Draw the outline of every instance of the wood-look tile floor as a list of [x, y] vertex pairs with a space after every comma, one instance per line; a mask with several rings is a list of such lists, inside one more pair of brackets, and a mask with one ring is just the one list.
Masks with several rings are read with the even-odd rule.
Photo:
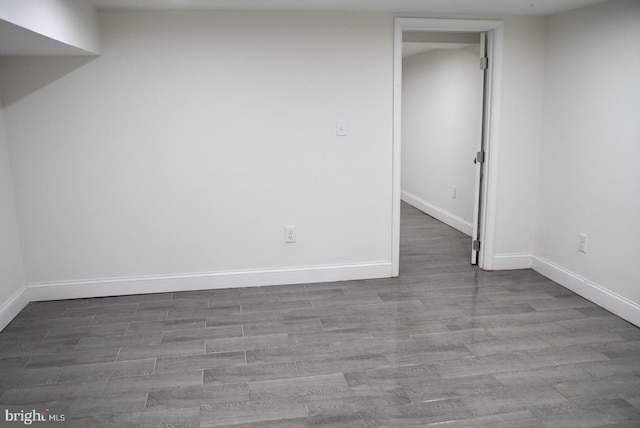
[[470, 238], [402, 204], [401, 277], [393, 279], [156, 294], [30, 303], [0, 335], [0, 405], [68, 405], [71, 427], [203, 427], [226, 426], [261, 427], [556, 427], [640, 427], [640, 330], [630, 324], [530, 270], [485, 273], [468, 264]]

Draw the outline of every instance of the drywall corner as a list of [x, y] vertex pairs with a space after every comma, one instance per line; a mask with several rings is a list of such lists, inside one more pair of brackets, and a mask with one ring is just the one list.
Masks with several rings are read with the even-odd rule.
[[98, 22], [98, 13], [95, 7], [86, 0], [3, 0], [0, 4], [0, 20], [4, 21], [27, 30], [50, 40], [78, 49], [78, 54], [99, 54], [101, 50], [100, 36]]
[[0, 331], [6, 326], [28, 302], [25, 284], [24, 272], [13, 193], [8, 145], [4, 125], [3, 112], [0, 108]]
[[0, 305], [0, 331], [1, 333], [29, 302], [27, 287], [22, 287]]

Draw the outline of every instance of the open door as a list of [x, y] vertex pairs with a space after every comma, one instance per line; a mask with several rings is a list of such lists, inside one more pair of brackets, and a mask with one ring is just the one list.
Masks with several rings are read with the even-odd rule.
[[474, 206], [474, 211], [472, 239], [471, 264], [478, 265], [478, 258], [481, 244], [480, 235], [481, 230], [482, 190], [482, 182], [484, 174], [485, 158], [485, 152], [487, 133], [487, 74], [488, 64], [487, 33], [483, 31], [480, 35], [480, 51], [479, 78], [481, 81], [482, 92], [480, 109], [480, 130], [476, 155], [473, 160], [475, 167]]
[[[450, 19], [430, 18], [415, 18], [395, 17], [394, 23], [393, 114], [392, 210], [391, 223], [392, 232], [391, 247], [391, 276], [398, 276], [400, 272], [400, 211], [401, 207], [402, 109], [402, 79], [403, 33], [408, 32], [466, 32], [481, 33], [482, 51], [487, 57], [488, 69], [481, 72], [483, 94], [481, 128], [481, 138], [478, 144], [478, 151], [482, 154], [475, 158], [476, 175], [474, 201], [474, 213], [471, 262], [482, 268], [491, 270], [493, 263], [493, 249], [495, 228], [496, 194], [497, 185], [490, 160], [500, 152], [495, 140], [498, 118], [498, 114], [501, 110], [500, 98], [494, 95], [500, 94], [504, 32], [504, 23], [499, 20]], [[484, 157], [485, 152], [490, 154]], [[484, 240], [481, 244], [480, 237]]]

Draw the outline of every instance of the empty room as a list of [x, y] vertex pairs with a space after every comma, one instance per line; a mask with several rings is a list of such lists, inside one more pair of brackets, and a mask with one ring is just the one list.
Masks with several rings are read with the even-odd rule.
[[268, 0], [0, 0], [0, 426], [121, 427], [543, 427], [640, 427], [640, 137], [640, 1], [636, 0]]

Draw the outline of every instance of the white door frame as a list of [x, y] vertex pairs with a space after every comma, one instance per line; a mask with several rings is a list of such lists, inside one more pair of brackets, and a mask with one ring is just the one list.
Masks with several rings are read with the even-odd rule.
[[482, 192], [480, 236], [481, 246], [478, 255], [478, 266], [483, 269], [492, 270], [493, 249], [495, 230], [497, 179], [496, 175], [499, 149], [499, 123], [502, 64], [503, 21], [495, 20], [441, 19], [431, 18], [395, 18], [394, 27], [393, 143], [392, 230], [392, 276], [399, 276], [400, 238], [401, 165], [401, 148], [402, 62], [402, 36], [405, 31], [487, 32], [489, 52], [486, 122], [488, 124], [485, 145], [485, 159]]

